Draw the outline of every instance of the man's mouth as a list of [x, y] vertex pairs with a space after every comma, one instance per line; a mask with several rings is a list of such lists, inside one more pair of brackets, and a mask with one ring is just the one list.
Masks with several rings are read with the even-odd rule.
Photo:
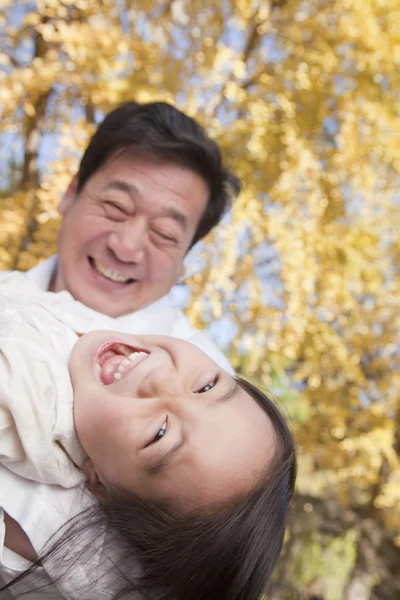
[[116, 342], [109, 342], [100, 347], [95, 358], [95, 368], [99, 375], [100, 380], [103, 385], [109, 385], [116, 381], [120, 380], [124, 377], [140, 362], [142, 362], [151, 353], [147, 350], [132, 347], [122, 343]]
[[133, 279], [125, 276], [113, 269], [107, 267], [95, 259], [89, 256], [89, 261], [93, 269], [99, 274], [105, 278], [111, 281], [119, 283], [130, 283], [134, 281]]

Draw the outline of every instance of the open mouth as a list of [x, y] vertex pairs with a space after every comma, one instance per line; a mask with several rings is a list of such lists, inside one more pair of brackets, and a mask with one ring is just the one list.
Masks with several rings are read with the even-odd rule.
[[109, 268], [105, 266], [95, 259], [91, 257], [88, 257], [91, 266], [95, 272], [103, 277], [108, 280], [118, 283], [126, 284], [134, 282], [135, 280], [131, 278], [125, 276], [113, 269]]
[[95, 368], [99, 375], [100, 380], [103, 385], [109, 385], [116, 381], [120, 380], [124, 377], [140, 362], [142, 362], [151, 353], [147, 350], [132, 347], [122, 343], [116, 342], [108, 342], [99, 349], [95, 358]]

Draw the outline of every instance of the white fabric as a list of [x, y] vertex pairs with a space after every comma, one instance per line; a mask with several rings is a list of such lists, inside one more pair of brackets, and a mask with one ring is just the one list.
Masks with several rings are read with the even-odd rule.
[[19, 273], [11, 273], [0, 280], [0, 462], [18, 475], [38, 482], [72, 487], [84, 481], [85, 477], [80, 470], [85, 456], [75, 433], [73, 418], [73, 393], [68, 366], [70, 351], [78, 338], [72, 328], [64, 323], [61, 315], [69, 310], [72, 314], [77, 303], [69, 294], [55, 294], [40, 291], [35, 284]]
[[[81, 465], [84, 454], [75, 434], [72, 407], [73, 396], [68, 367], [69, 353], [79, 336], [60, 317], [69, 309], [79, 315], [80, 306], [68, 293], [54, 294], [44, 292], [21, 273], [3, 273], [0, 282], [0, 579], [7, 584], [28, 567], [30, 563], [4, 546], [5, 530], [3, 510], [15, 519], [27, 534], [35, 550], [39, 553], [52, 536], [70, 519], [89, 506], [93, 499], [83, 488], [84, 475], [77, 467]], [[28, 598], [54, 600], [61, 596], [44, 569], [38, 569], [26, 582], [32, 588], [38, 588], [37, 592], [29, 592]], [[79, 580], [89, 585], [86, 569], [79, 566]], [[23, 581], [14, 591], [18, 595], [25, 590]], [[66, 579], [61, 587], [66, 594], [69, 583]], [[72, 586], [66, 597], [74, 598]], [[92, 572], [97, 563], [92, 562], [88, 571]], [[13, 598], [12, 587], [6, 597]], [[54, 572], [54, 579], [58, 578], [60, 572]]]
[[[93, 500], [89, 493], [79, 486], [69, 489], [30, 481], [13, 473], [0, 464], [0, 508], [0, 536], [0, 577], [7, 583], [15, 578], [25, 569], [29, 562], [5, 548], [4, 543], [5, 531], [3, 510], [16, 520], [28, 536], [36, 552], [41, 551], [52, 535], [70, 519], [89, 506]], [[29, 581], [30, 586], [48, 585], [50, 581], [49, 577], [43, 569], [39, 569]], [[37, 595], [29, 593], [28, 598], [38, 600], [47, 598], [55, 600], [56, 596], [54, 590], [50, 589], [37, 591]], [[60, 586], [68, 598], [74, 600], [80, 597], [74, 595], [73, 588], [69, 589], [68, 580]], [[78, 573], [81, 579], [88, 578], [84, 568], [82, 573]], [[55, 571], [54, 580], [61, 574]], [[98, 600], [98, 596], [93, 596], [93, 600]], [[91, 564], [91, 568], [97, 564]], [[16, 591], [20, 592], [19, 587]]]

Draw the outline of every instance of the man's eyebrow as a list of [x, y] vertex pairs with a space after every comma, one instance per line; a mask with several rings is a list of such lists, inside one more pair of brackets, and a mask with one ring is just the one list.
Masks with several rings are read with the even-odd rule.
[[116, 189], [127, 193], [131, 195], [139, 193], [136, 187], [121, 180], [113, 180], [109, 182], [108, 182], [106, 186], [104, 188], [105, 191], [111, 189]]
[[184, 444], [184, 438], [180, 438], [182, 439], [178, 442], [169, 450], [160, 457], [162, 458], [156, 459], [153, 463], [153, 461], [148, 464], [144, 469], [147, 474], [152, 476], [157, 475], [164, 470], [170, 461], [172, 457]]
[[165, 207], [161, 212], [160, 216], [164, 216], [172, 218], [182, 226], [182, 228], [185, 228], [187, 224], [187, 217], [182, 213], [171, 207]]

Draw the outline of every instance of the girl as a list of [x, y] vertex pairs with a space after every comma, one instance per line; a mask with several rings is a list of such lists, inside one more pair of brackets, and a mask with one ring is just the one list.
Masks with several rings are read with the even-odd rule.
[[[72, 388], [53, 383], [58, 376], [65, 383], [65, 356], [50, 336], [39, 332], [40, 308], [38, 302], [15, 321], [10, 321], [10, 314], [16, 311], [16, 301], [7, 309], [9, 332], [0, 342], [9, 377], [1, 377], [3, 415], [9, 416], [9, 426], [0, 431], [0, 458], [16, 474], [12, 476], [85, 490], [78, 514], [59, 530], [45, 550], [31, 545], [28, 525], [25, 534], [11, 518], [13, 499], [9, 493], [0, 498], [0, 505], [8, 516], [4, 547], [34, 562], [19, 578], [3, 571], [3, 592], [17, 595], [27, 590], [29, 598], [49, 574], [53, 584], [50, 598], [55, 598], [55, 588], [66, 598], [145, 598], [168, 600], [256, 600], [262, 592], [281, 550], [286, 514], [295, 479], [295, 455], [292, 437], [275, 405], [254, 386], [221, 370], [205, 353], [186, 341], [160, 336], [134, 336], [106, 331], [84, 334], [74, 346], [69, 361]], [[8, 385], [17, 379], [21, 394], [10, 394]], [[36, 401], [44, 385], [44, 403]], [[30, 354], [21, 361], [21, 352]], [[43, 588], [37, 597], [45, 598]], [[29, 306], [26, 296], [21, 304]]]

